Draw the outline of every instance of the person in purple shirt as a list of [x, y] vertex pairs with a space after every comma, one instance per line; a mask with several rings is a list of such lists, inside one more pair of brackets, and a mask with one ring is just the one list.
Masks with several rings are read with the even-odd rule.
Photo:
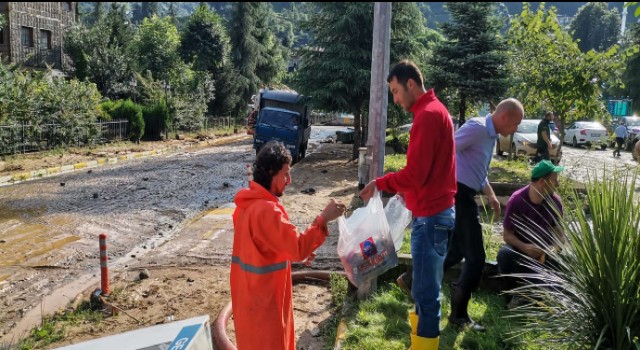
[[[563, 214], [563, 208], [560, 197], [555, 193], [558, 183], [558, 175], [565, 167], [554, 165], [551, 161], [543, 160], [535, 166], [532, 171], [530, 184], [514, 192], [507, 203], [503, 225], [504, 230], [503, 237], [506, 244], [499, 250], [497, 257], [498, 266], [501, 274], [534, 274], [533, 270], [523, 263], [526, 257], [537, 260], [544, 266], [548, 267], [550, 263], [543, 250], [555, 247], [564, 240], [564, 234], [558, 223]], [[514, 288], [517, 282], [513, 277], [508, 277], [509, 289]], [[536, 278], [527, 278], [527, 283], [537, 283]]]
[[483, 117], [471, 118], [455, 132], [457, 191], [455, 198], [456, 217], [454, 230], [449, 240], [449, 246], [444, 265], [445, 270], [460, 262], [464, 257], [464, 264], [458, 280], [451, 289], [451, 311], [449, 322], [457, 326], [467, 326], [476, 331], [486, 330], [469, 317], [467, 309], [471, 294], [476, 291], [481, 279], [485, 261], [485, 255], [482, 230], [475, 196], [480, 192], [485, 194], [496, 218], [500, 217], [501, 207], [488, 180], [487, 176], [498, 134], [505, 136], [514, 133], [524, 116], [524, 110], [521, 103], [517, 99], [509, 98], [500, 102], [493, 113]]

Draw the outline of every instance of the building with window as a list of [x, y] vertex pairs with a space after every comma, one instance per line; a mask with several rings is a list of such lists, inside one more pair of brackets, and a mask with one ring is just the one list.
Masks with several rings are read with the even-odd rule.
[[58, 71], [62, 71], [64, 63], [63, 42], [63, 32], [76, 21], [76, 2], [0, 2], [0, 13], [4, 16], [6, 23], [0, 31], [0, 57], [3, 63], [17, 63], [29, 68], [45, 68], [49, 66]]

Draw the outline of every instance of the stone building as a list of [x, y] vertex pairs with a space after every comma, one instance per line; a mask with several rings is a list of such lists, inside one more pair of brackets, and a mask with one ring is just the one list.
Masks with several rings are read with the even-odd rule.
[[56, 71], [62, 71], [64, 58], [63, 53], [63, 32], [76, 21], [76, 2], [0, 2], [0, 13], [5, 17], [5, 24], [0, 31], [0, 53], [3, 63], [17, 63], [30, 68], [44, 68], [48, 65]]

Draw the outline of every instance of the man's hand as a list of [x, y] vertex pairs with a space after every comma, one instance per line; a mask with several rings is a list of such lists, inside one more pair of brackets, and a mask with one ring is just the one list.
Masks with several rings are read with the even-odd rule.
[[309, 267], [310, 267], [312, 263], [315, 259], [316, 255], [313, 251], [304, 261], [303, 259], [304, 266]]
[[493, 196], [488, 198], [489, 204], [493, 210], [494, 214], [494, 220], [497, 221], [500, 219], [501, 211], [501, 207], [500, 203], [495, 195]]
[[527, 244], [524, 248], [523, 253], [532, 258], [540, 261], [543, 257], [544, 256], [544, 252], [533, 244]]
[[321, 214], [327, 223], [345, 214], [346, 209], [346, 205], [341, 202], [331, 199]]
[[369, 199], [373, 196], [376, 185], [375, 180], [372, 180], [361, 190], [360, 195], [364, 203], [367, 203]]

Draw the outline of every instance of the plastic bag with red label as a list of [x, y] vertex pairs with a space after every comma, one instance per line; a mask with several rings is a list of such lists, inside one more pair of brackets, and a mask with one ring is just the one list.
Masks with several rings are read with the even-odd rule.
[[338, 218], [339, 236], [337, 250], [340, 259], [349, 280], [354, 286], [359, 287], [363, 283], [380, 275], [398, 264], [398, 259], [379, 192], [376, 190], [366, 207], [356, 209], [349, 218], [342, 217]]

